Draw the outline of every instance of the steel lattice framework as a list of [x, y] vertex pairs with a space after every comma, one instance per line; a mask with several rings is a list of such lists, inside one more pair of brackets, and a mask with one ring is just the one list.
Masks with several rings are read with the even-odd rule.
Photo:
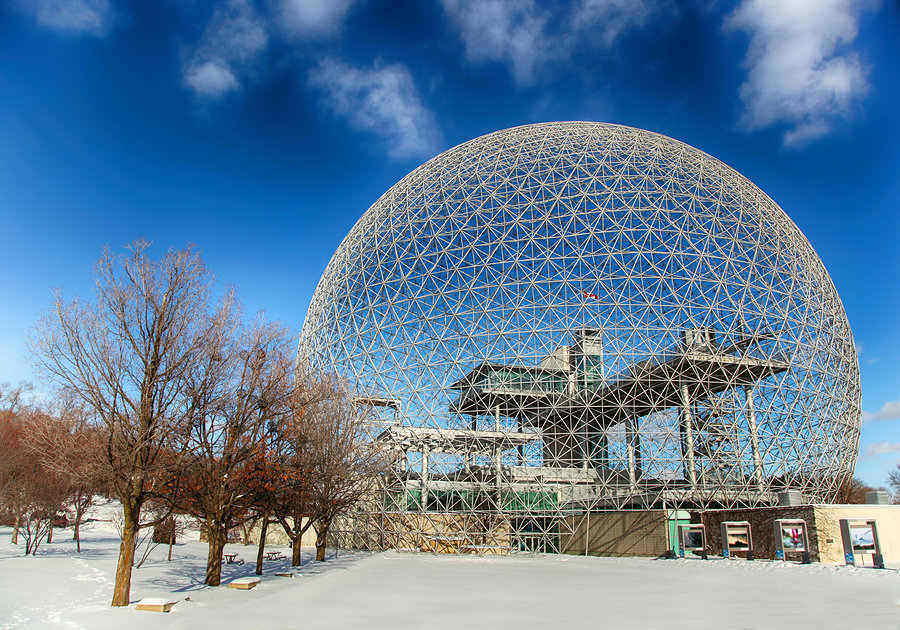
[[372, 437], [396, 454], [396, 469], [344, 528], [368, 546], [421, 546], [423, 537], [479, 547], [555, 550], [574, 528], [572, 516], [595, 510], [771, 505], [776, 491], [798, 489], [813, 501], [830, 501], [855, 468], [860, 428], [858, 359], [847, 319], [830, 277], [807, 239], [775, 202], [741, 174], [699, 150], [662, 135], [622, 126], [589, 122], [562, 122], [522, 126], [485, 135], [446, 151], [405, 176], [364, 214], [335, 252], [315, 291], [301, 336], [300, 355], [321, 369], [337, 372], [357, 384], [360, 404], [373, 406], [384, 422], [374, 424]]

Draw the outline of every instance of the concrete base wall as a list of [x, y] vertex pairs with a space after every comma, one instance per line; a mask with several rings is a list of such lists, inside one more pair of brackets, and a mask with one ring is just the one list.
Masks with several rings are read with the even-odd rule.
[[[237, 543], [243, 543], [247, 545], [258, 545], [261, 527], [258, 523], [247, 531], [248, 536], [245, 541], [243, 527], [232, 528], [228, 533], [228, 542]], [[266, 534], [266, 544], [291, 546], [291, 542], [280, 523], [270, 523]], [[301, 546], [315, 546], [316, 536], [314, 528], [310, 527], [302, 536]], [[207, 542], [207, 536], [201, 524], [199, 542]], [[303, 518], [303, 524], [308, 523], [308, 518]], [[287, 519], [289, 523], [293, 525], [293, 519]]]
[[[267, 530], [266, 539], [266, 544], [281, 545], [291, 545], [291, 542], [280, 523], [270, 523]], [[315, 546], [316, 534], [314, 528], [310, 527], [303, 535], [301, 541], [301, 546]], [[249, 537], [251, 544], [258, 545], [261, 530], [261, 526], [258, 524], [249, 530]], [[303, 525], [308, 524], [308, 518], [303, 518]], [[288, 519], [288, 522], [293, 526], [293, 519]]]
[[[813, 506], [797, 506], [795, 507], [772, 507], [706, 511], [701, 514], [702, 522], [705, 526], [709, 553], [715, 555], [722, 555], [721, 525], [722, 521], [746, 521], [750, 523], [754, 554], [758, 559], [771, 559], [775, 558], [776, 542], [774, 528], [774, 519], [801, 519], [806, 521], [809, 539], [810, 557], [812, 561], [818, 561], [818, 533], [815, 526]], [[788, 560], [797, 560], [801, 556], [795, 553], [788, 556]]]
[[430, 512], [402, 512], [379, 515], [356, 515], [338, 520], [332, 528], [332, 533], [342, 547], [354, 549], [378, 550], [391, 549], [409, 549], [455, 553], [479, 546], [479, 552], [488, 552], [490, 547], [509, 551], [511, 540], [509, 523], [503, 516]]
[[669, 549], [666, 529], [667, 523], [664, 510], [649, 510], [651, 511], [592, 512], [563, 519], [564, 523], [560, 528], [560, 549], [562, 553], [577, 555], [622, 556], [661, 556]]

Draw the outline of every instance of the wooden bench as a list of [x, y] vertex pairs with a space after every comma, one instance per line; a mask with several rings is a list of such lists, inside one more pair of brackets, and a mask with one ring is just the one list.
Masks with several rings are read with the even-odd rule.
[[233, 580], [228, 583], [228, 587], [241, 590], [249, 590], [257, 586], [260, 582], [260, 577], [244, 577]]
[[178, 601], [170, 601], [165, 599], [155, 598], [144, 598], [136, 604], [135, 609], [138, 610], [168, 613]]
[[277, 560], [284, 559], [286, 556], [282, 552], [278, 551], [270, 551], [265, 553], [265, 560]]

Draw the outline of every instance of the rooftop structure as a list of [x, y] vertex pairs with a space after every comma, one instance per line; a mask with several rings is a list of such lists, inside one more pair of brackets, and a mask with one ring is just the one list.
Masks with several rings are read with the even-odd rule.
[[358, 522], [385, 532], [386, 515], [419, 514], [405, 525], [423, 532], [452, 526], [468, 537], [487, 527], [496, 540], [499, 521], [512, 546], [550, 547], [575, 512], [616, 509], [747, 507], [775, 504], [777, 492], [796, 489], [814, 501], [829, 501], [854, 470], [860, 427], [858, 363], [846, 315], [825, 268], [802, 233], [769, 197], [739, 173], [700, 151], [664, 136], [618, 125], [576, 122], [532, 125], [492, 133], [445, 152], [404, 177], [365, 213], [336, 251], [315, 292], [301, 336], [300, 356], [319, 369], [337, 372], [358, 386], [358, 401], [380, 412], [371, 437], [396, 454], [396, 468], [382, 486], [391, 500], [373, 502]]

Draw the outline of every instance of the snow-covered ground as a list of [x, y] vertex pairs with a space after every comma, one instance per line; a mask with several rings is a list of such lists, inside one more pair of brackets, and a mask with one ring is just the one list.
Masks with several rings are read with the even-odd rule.
[[[312, 562], [308, 553], [296, 579], [276, 577], [274, 573], [287, 567], [286, 561], [267, 562], [261, 584], [251, 591], [202, 586], [207, 545], [194, 541], [176, 545], [174, 562], [166, 562], [166, 546], [159, 546], [144, 567], [134, 570], [132, 600], [159, 598], [180, 601], [169, 614], [109, 608], [118, 540], [109, 522], [86, 525], [81, 555], [74, 552], [70, 529], [56, 531], [54, 544], [41, 546], [36, 558], [21, 558], [22, 547], [9, 544], [10, 528], [0, 528], [0, 629], [38, 628], [109, 629], [174, 628], [309, 629], [326, 628], [517, 628], [900, 628], [900, 575], [897, 571], [765, 562], [591, 558], [568, 556], [471, 557], [397, 553], [343, 553], [323, 563]], [[223, 582], [252, 574], [256, 547], [229, 545], [226, 552], [239, 554], [247, 564], [224, 566]]]

